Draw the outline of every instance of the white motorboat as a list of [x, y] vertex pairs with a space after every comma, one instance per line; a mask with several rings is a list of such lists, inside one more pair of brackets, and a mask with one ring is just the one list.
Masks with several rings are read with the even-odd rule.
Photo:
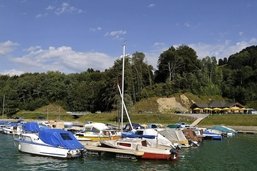
[[112, 148], [129, 150], [134, 151], [139, 151], [144, 153], [141, 158], [144, 159], [163, 160], [173, 160], [177, 159], [177, 151], [174, 149], [170, 147], [159, 146], [153, 147], [146, 141], [148, 140], [144, 140], [137, 138], [126, 138], [128, 139], [114, 140], [101, 141], [101, 145], [104, 146], [110, 147]]
[[4, 128], [10, 123], [7, 121], [1, 121], [0, 119], [0, 132], [3, 133], [4, 133]]
[[203, 131], [203, 135], [204, 139], [220, 140], [222, 140], [222, 135], [220, 134], [218, 134], [214, 132], [209, 131], [212, 129], [207, 129]]
[[79, 157], [83, 155], [84, 147], [73, 135], [71, 132], [60, 129], [50, 129], [46, 128], [44, 129], [40, 129], [37, 123], [33, 122], [29, 123], [27, 123], [23, 125], [23, 129], [24, 133], [23, 133], [17, 138], [15, 138], [15, 142], [17, 142], [18, 150], [22, 152], [37, 155], [48, 156], [52, 157], [65, 158], [72, 158]]
[[2, 132], [6, 134], [10, 134], [17, 135], [21, 133], [21, 131], [20, 126], [24, 123], [20, 122], [11, 122], [7, 124], [3, 127], [2, 128]]
[[109, 140], [113, 140], [120, 139], [121, 135], [120, 136], [116, 130], [110, 130], [108, 126], [106, 124], [100, 123], [89, 123], [84, 125], [84, 129], [83, 130], [78, 132], [74, 134], [76, 138], [80, 141], [94, 141]]

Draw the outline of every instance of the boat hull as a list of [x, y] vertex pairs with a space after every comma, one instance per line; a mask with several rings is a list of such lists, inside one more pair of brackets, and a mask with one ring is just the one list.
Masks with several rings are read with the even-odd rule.
[[81, 136], [75, 135], [76, 139], [80, 141], [97, 141], [112, 140], [116, 140], [120, 139], [120, 136], [96, 136], [98, 135], [94, 136], [90, 135]]
[[211, 133], [203, 133], [204, 139], [208, 139], [217, 140], [222, 140], [222, 135]]
[[168, 147], [163, 148], [159, 147], [160, 148], [148, 147], [137, 143], [140, 142], [141, 144], [141, 140], [139, 141], [133, 141], [132, 139], [130, 140], [106, 141], [102, 141], [101, 144], [108, 147], [120, 149], [136, 151], [139, 151], [145, 153], [139, 158], [143, 159], [160, 160], [173, 160], [177, 159], [177, 152], [172, 150], [171, 148], [166, 148]]
[[175, 154], [160, 154], [154, 153], [144, 152], [144, 156], [143, 154], [142, 159], [158, 160], [175, 160], [177, 159], [177, 155]]
[[50, 146], [44, 144], [40, 144], [23, 141], [17, 140], [18, 144], [18, 150], [21, 152], [37, 155], [53, 157], [62, 158], [73, 158], [82, 156], [83, 151], [76, 149], [78, 150], [72, 150], [61, 148]]

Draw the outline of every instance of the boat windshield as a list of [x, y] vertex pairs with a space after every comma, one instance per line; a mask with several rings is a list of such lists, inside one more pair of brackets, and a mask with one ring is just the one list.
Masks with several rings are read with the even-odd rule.
[[72, 139], [69, 135], [68, 133], [60, 133], [61, 136], [63, 140], [72, 140]]
[[96, 129], [98, 128], [92, 127], [91, 131], [95, 133], [100, 133], [100, 130]]

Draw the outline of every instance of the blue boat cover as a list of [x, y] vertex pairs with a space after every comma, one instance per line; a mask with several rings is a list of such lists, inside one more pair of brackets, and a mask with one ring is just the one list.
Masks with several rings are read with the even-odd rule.
[[39, 138], [45, 143], [51, 145], [55, 147], [61, 147], [72, 150], [75, 149], [84, 149], [84, 147], [74, 136], [71, 132], [60, 129], [43, 129], [39, 131]]
[[18, 122], [11, 122], [6, 125], [8, 126], [12, 126], [13, 127], [18, 126]]
[[32, 132], [36, 133], [39, 132], [40, 129], [38, 123], [36, 122], [27, 122], [28, 123], [24, 123], [22, 126], [22, 129], [26, 132]]
[[154, 135], [141, 135], [134, 132], [130, 132], [132, 131], [128, 132], [122, 132], [122, 136], [121, 134], [122, 138], [142, 138], [151, 139], [155, 139], [156, 136]]
[[4, 121], [0, 120], [0, 125], [5, 125], [9, 123], [8, 121]]

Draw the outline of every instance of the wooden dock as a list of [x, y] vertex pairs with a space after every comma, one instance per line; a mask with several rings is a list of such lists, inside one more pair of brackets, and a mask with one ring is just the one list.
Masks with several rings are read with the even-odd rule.
[[104, 153], [110, 153], [114, 154], [119, 157], [121, 155], [123, 156], [121, 157], [127, 156], [127, 158], [134, 157], [136, 158], [141, 157], [144, 155], [144, 152], [140, 151], [132, 150], [119, 149], [113, 148], [104, 147], [96, 146], [86, 146], [87, 153], [88, 152], [92, 154], [93, 153], [101, 156], [103, 152]]
[[238, 133], [243, 134], [257, 134], [257, 126], [228, 126], [231, 128], [237, 131]]
[[237, 132], [241, 134], [257, 134], [257, 131], [246, 131], [238, 130]]
[[205, 118], [209, 116], [209, 114], [193, 114], [192, 116], [196, 115], [197, 119], [189, 126], [193, 127], [196, 126]]

